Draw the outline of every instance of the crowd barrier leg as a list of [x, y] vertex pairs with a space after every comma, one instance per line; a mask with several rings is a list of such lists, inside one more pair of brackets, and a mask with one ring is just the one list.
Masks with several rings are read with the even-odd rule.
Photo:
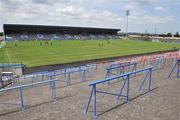
[[24, 102], [23, 97], [22, 88], [19, 89], [20, 93], [20, 106], [21, 110], [24, 110]]
[[55, 100], [56, 98], [56, 88], [55, 81], [52, 81], [51, 83], [52, 87], [51, 88], [52, 92], [51, 96], [52, 94], [52, 99]]
[[30, 82], [34, 83], [34, 76], [33, 74], [32, 81]]
[[127, 77], [127, 93], [126, 97], [128, 98], [126, 100], [128, 103], [129, 99], [129, 81], [130, 83], [129, 78], [129, 74]]
[[[81, 71], [81, 67], [79, 65], [78, 70]], [[83, 73], [79, 72], [79, 76], [83, 75], [81, 74]]]
[[149, 93], [151, 91], [151, 87], [152, 79], [152, 69], [150, 69], [149, 74]]
[[85, 113], [86, 115], [87, 113], [88, 112], [91, 100], [94, 90], [94, 85], [91, 90], [91, 92], [89, 96], [86, 108]]
[[149, 70], [148, 72], [143, 80], [143, 81], [140, 86], [139, 89], [139, 91], [141, 91], [143, 86], [144, 86], [144, 84], [149, 74]]
[[169, 75], [168, 76], [168, 80], [170, 78], [177, 65], [178, 63], [177, 61], [173, 66], [173, 67]]
[[176, 58], [174, 58], [173, 61], [173, 65], [177, 64], [176, 63]]
[[177, 72], [176, 77], [179, 78], [180, 78], [180, 74], [179, 76], [180, 72], [180, 61], [178, 62], [177, 63]]
[[64, 77], [66, 77], [66, 71], [67, 71], [65, 67], [64, 72]]
[[[132, 70], [132, 71], [136, 71], [137, 69], [137, 64], [135, 64], [135, 65]], [[136, 74], [135, 72], [135, 76], [136, 78]]]
[[89, 110], [90, 105], [92, 97], [93, 95], [93, 110], [94, 108], [93, 113], [93, 117], [96, 118], [97, 118], [97, 111], [96, 106], [97, 108], [96, 103], [96, 85], [93, 85], [92, 88], [90, 95], [88, 99], [88, 102], [86, 108], [86, 109], [85, 113], [86, 115]]
[[70, 80], [71, 76], [69, 75], [72, 73], [68, 72], [67, 85], [70, 85]]
[[96, 85], [94, 85], [94, 90], [93, 94], [94, 98], [94, 115], [93, 113], [94, 118], [98, 118], [97, 117], [96, 104]]
[[109, 77], [110, 71], [110, 69], [108, 69], [106, 75], [105, 74], [105, 79]]
[[44, 79], [44, 73], [42, 76], [42, 82]]
[[86, 71], [87, 70], [83, 70], [82, 82], [83, 81], [85, 81]]
[[158, 59], [158, 68], [161, 68], [161, 61], [162, 63], [161, 59]]
[[[123, 69], [119, 68], [117, 74], [118, 75], [122, 74], [122, 70]], [[117, 79], [120, 80], [120, 78]]]
[[148, 82], [149, 80], [148, 85], [148, 92], [152, 91], [151, 90], [151, 86], [152, 78], [152, 67], [147, 73], [141, 84], [139, 88], [139, 91], [141, 91], [143, 86], [144, 86], [144, 84], [147, 79], [147, 77], [149, 77]]
[[[53, 79], [52, 72], [51, 72], [49, 76], [49, 79], [52, 80]], [[49, 89], [52, 89], [52, 82], [49, 82]]]
[[124, 81], [121, 89], [117, 97], [117, 100], [119, 100], [121, 96], [124, 96], [122, 94], [123, 90], [128, 78], [126, 76], [125, 80], [123, 76], [123, 81]]
[[96, 63], [96, 67], [95, 69], [97, 72], [98, 68], [98, 65]]

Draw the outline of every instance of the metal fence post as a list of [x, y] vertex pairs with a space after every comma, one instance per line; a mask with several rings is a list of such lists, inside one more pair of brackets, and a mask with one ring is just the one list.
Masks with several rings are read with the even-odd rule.
[[152, 72], [152, 68], [150, 68], [149, 71], [149, 93], [151, 90], [151, 82]]
[[23, 97], [22, 88], [18, 89], [20, 90], [20, 106], [21, 110], [24, 110], [24, 102]]
[[129, 100], [129, 75], [127, 75], [127, 103]]
[[52, 96], [52, 99], [55, 100], [56, 98], [56, 92], [55, 81], [54, 79], [51, 83]]
[[67, 85], [70, 85], [70, 72], [68, 72]]
[[97, 118], [97, 112], [96, 114], [97, 110], [96, 112], [97, 105], [96, 107], [96, 85], [95, 84], [93, 85], [94, 89], [94, 95], [93, 93], [94, 97], [94, 116], [93, 114], [94, 118]]
[[179, 78], [180, 76], [179, 77], [180, 69], [180, 60], [177, 60], [177, 78]]
[[83, 79], [85, 82], [85, 78], [86, 70], [83, 70]]

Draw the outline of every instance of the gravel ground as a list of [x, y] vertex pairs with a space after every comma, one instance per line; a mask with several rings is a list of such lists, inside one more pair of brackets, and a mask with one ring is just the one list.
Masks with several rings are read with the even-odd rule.
[[[16, 91], [0, 94], [0, 120], [90, 120], [94, 118], [92, 117], [93, 111], [93, 107], [91, 103], [90, 110], [87, 115], [83, 115], [87, 101], [87, 99], [90, 93], [91, 89], [88, 85], [92, 80], [102, 79], [105, 75], [105, 71], [103, 67], [100, 67], [100, 69], [91, 73], [87, 73], [86, 82], [82, 82], [75, 76], [77, 82], [73, 83], [78, 83], [66, 87], [59, 82], [57, 82], [57, 97], [56, 101], [52, 101], [51, 96], [51, 92], [48, 85], [44, 86], [34, 87], [27, 89], [23, 91], [25, 104], [25, 110], [23, 111], [19, 110], [18, 101], [19, 103], [19, 92]], [[168, 74], [172, 66], [172, 61], [167, 61], [167, 62], [162, 69], [153, 71], [152, 84], [152, 91], [148, 94], [145, 89], [139, 93], [137, 88], [144, 75], [137, 75], [137, 77], [131, 78], [130, 91], [130, 101], [126, 104], [125, 100], [121, 99], [117, 101], [115, 96], [101, 94], [97, 94], [97, 106], [98, 118], [96, 119], [103, 120], [166, 120], [180, 120], [180, 80], [173, 75], [170, 79], [167, 79]], [[97, 89], [111, 92], [118, 92], [123, 82], [114, 83], [98, 85]], [[12, 104], [5, 104], [10, 103]]]

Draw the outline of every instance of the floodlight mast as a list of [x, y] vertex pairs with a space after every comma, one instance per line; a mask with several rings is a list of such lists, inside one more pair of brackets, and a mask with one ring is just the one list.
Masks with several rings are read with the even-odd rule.
[[128, 36], [128, 16], [130, 15], [130, 11], [128, 10], [126, 10], [127, 21], [126, 22], [126, 39]]
[[154, 32], [155, 30], [155, 36], [157, 33], [157, 28], [155, 26]]

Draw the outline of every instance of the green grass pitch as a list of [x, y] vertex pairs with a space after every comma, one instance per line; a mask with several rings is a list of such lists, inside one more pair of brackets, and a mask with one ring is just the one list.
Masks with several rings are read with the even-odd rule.
[[40, 41], [20, 42], [10, 42], [6, 43], [6, 47], [0, 49], [0, 63], [22, 63], [27, 65], [28, 67], [45, 65], [56, 64], [66, 63], [78, 61], [95, 59], [99, 58], [103, 58], [119, 56], [136, 54], [141, 53], [146, 53], [155, 51], [159, 51], [172, 49], [175, 47], [180, 49], [180, 45], [176, 44], [158, 43], [140, 41], [122, 40], [109, 40], [109, 42], [106, 40], [84, 40], [86, 41], [78, 40], [65, 40], [61, 41], [48, 41], [47, 45], [43, 40], [40, 44]]

